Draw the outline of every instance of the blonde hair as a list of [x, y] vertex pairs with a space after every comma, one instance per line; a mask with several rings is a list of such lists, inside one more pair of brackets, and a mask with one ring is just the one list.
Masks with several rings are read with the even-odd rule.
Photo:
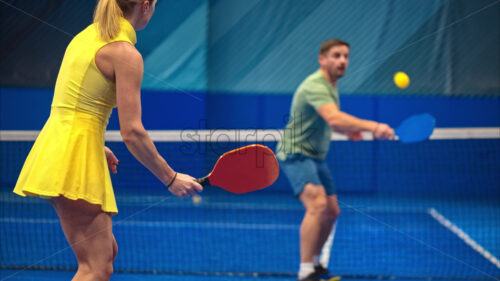
[[131, 10], [134, 5], [140, 3], [144, 2], [146, 0], [99, 0], [99, 1], [94, 12], [94, 23], [97, 23], [98, 33], [101, 39], [105, 41], [108, 41], [116, 37], [120, 31], [120, 17], [123, 17], [125, 12], [126, 13]]

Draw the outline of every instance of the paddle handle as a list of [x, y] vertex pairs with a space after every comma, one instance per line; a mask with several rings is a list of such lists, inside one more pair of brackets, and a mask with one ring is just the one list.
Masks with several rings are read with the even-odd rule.
[[208, 177], [209, 176], [204, 176], [206, 177], [199, 178], [194, 180], [198, 183], [204, 187], [210, 185], [210, 183]]

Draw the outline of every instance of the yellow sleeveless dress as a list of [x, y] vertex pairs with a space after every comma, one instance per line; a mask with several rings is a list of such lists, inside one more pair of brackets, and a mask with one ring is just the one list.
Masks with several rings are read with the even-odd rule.
[[57, 197], [62, 196], [72, 200], [83, 199], [92, 204], [99, 204], [104, 212], [114, 214], [118, 212], [110, 176], [104, 151], [104, 133], [112, 110], [116, 105], [116, 88], [114, 83], [103, 76], [95, 64], [95, 56], [98, 50], [111, 42], [124, 41], [134, 45], [136, 41], [136, 34], [131, 24], [122, 17], [120, 23], [121, 31], [117, 37], [107, 42], [99, 40], [95, 23], [91, 25], [75, 36], [67, 47], [57, 79], [50, 115], [34, 144], [24, 164], [13, 193], [23, 196]]

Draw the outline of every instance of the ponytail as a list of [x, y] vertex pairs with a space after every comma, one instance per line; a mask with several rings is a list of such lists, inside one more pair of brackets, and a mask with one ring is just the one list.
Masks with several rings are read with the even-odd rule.
[[121, 9], [116, 0], [99, 0], [94, 13], [94, 23], [97, 23], [98, 34], [103, 41], [108, 41], [116, 37], [120, 31], [120, 17], [123, 17], [123, 13]]
[[[97, 23], [98, 33], [101, 39], [105, 41], [108, 41], [114, 38], [119, 34], [120, 30], [120, 19], [125, 14], [133, 9], [134, 5], [139, 4], [148, 0], [99, 0], [94, 13], [94, 23]], [[149, 1], [154, 2], [155, 0]]]

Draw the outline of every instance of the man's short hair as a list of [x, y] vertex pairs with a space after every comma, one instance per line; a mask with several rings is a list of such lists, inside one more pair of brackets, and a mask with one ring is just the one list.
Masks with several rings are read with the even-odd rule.
[[337, 46], [347, 46], [349, 49], [350, 45], [348, 43], [339, 39], [329, 39], [322, 43], [320, 47], [320, 55], [323, 55], [327, 53], [332, 47]]

